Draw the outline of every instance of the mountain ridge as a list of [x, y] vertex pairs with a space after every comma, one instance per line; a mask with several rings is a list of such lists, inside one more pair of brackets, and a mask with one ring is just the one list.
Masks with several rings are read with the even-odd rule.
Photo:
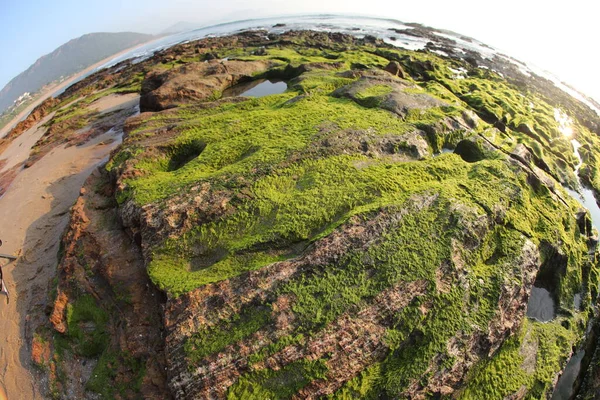
[[50, 53], [42, 56], [35, 61], [31, 66], [8, 82], [0, 92], [0, 112], [4, 111], [11, 106], [18, 97], [27, 92], [36, 92], [47, 84], [63, 77], [71, 75], [111, 55], [136, 45], [144, 43], [152, 39], [153, 35], [130, 32], [98, 32], [86, 34], [71, 40], [60, 46]]

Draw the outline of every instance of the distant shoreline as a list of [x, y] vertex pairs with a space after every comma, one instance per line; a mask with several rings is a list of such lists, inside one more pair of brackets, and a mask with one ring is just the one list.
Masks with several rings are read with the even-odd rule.
[[108, 57], [67, 78], [65, 81], [47, 86], [36, 100], [26, 108], [18, 114], [9, 122], [5, 126], [0, 129], [0, 139], [6, 136], [20, 120], [27, 116], [40, 104], [54, 93], [68, 87], [75, 82], [79, 78], [113, 59], [142, 46], [156, 39], [154, 36], [151, 40], [144, 42], [123, 50]]

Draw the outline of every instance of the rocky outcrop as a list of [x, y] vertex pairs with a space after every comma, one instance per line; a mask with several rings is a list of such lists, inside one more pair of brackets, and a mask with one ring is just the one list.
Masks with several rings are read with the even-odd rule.
[[402, 79], [406, 78], [407, 74], [406, 73], [400, 64], [396, 61], [391, 61], [385, 68], [384, 70], [395, 76], [397, 76]]
[[[162, 295], [153, 288], [148, 280], [138, 248], [122, 230], [116, 219], [116, 213], [111, 187], [108, 183], [106, 172], [95, 171], [86, 183], [77, 202], [72, 209], [69, 227], [63, 241], [64, 253], [59, 265], [58, 294], [53, 304], [50, 320], [53, 329], [63, 336], [63, 340], [81, 344], [70, 344], [79, 362], [69, 362], [70, 374], [76, 374], [95, 382], [92, 390], [111, 398], [116, 393], [125, 398], [169, 399], [170, 395], [166, 388], [165, 363], [161, 330], [162, 319], [160, 310]], [[90, 355], [82, 343], [95, 343], [92, 355], [101, 356], [94, 369], [87, 368], [85, 361]], [[68, 386], [78, 384], [71, 381], [61, 381], [56, 375], [50, 384], [67, 392], [81, 390]], [[112, 314], [111, 320], [104, 326], [99, 326], [98, 315]], [[86, 310], [80, 310], [83, 294], [92, 295], [91, 306], [87, 300]], [[54, 369], [66, 367], [57, 359], [52, 359], [49, 366]], [[99, 375], [105, 380], [110, 378], [102, 375], [107, 367], [111, 370], [112, 381], [97, 380]], [[32, 358], [40, 358], [35, 347]], [[72, 322], [77, 317], [81, 322]], [[76, 316], [67, 317], [68, 312]]]
[[[297, 31], [266, 37], [262, 31], [181, 44], [137, 65], [125, 65], [90, 78], [89, 86], [105, 87], [143, 70], [142, 113], [125, 122], [123, 145], [112, 155], [104, 173], [95, 173], [73, 210], [60, 265], [59, 291], [49, 318], [56, 335], [73, 340], [72, 332], [97, 333], [104, 314], [99, 311], [73, 325], [64, 312], [84, 305], [109, 313], [99, 365], [111, 355], [112, 384], [121, 387], [137, 378], [142, 382], [139, 393], [129, 388], [123, 397], [228, 398], [318, 398], [330, 395], [349, 398], [398, 398], [455, 397], [495, 399], [548, 396], [574, 343], [581, 337], [594, 292], [593, 233], [576, 203], [564, 195], [554, 177], [538, 165], [544, 156], [551, 173], [559, 163], [542, 135], [527, 135], [507, 127], [502, 133], [476, 116], [477, 109], [462, 99], [470, 84], [488, 85], [488, 81], [449, 82], [447, 65], [430, 54], [413, 53], [405, 59], [373, 37], [357, 40], [345, 35]], [[258, 76], [291, 79], [287, 92], [258, 100], [219, 97], [223, 89]], [[550, 275], [560, 311], [546, 324], [526, 319], [527, 304], [535, 281]], [[582, 308], [571, 305], [575, 293], [584, 298]], [[235, 49], [240, 59], [218, 60]], [[496, 108], [495, 98], [491, 93], [484, 107]], [[84, 358], [79, 342], [72, 351]], [[543, 344], [556, 344], [550, 353]]]
[[141, 111], [158, 111], [175, 107], [183, 104], [219, 98], [222, 91], [245, 79], [249, 80], [253, 76], [272, 67], [277, 63], [266, 61], [247, 62], [212, 60], [206, 63], [199, 63], [187, 64], [165, 73], [148, 75], [142, 84], [140, 104]]
[[[347, 97], [366, 107], [379, 107], [388, 110], [397, 114], [402, 118], [406, 117], [410, 110], [424, 110], [435, 107], [449, 106], [448, 104], [425, 93], [418, 93], [419, 87], [405, 80], [391, 78], [387, 75], [376, 74], [372, 76], [363, 76], [354, 83], [339, 89], [332, 94], [337, 97]], [[378, 92], [379, 88], [383, 92]]]

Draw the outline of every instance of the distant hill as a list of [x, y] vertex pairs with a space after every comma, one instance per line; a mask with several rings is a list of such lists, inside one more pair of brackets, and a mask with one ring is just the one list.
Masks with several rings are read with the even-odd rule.
[[40, 58], [25, 71], [14, 78], [0, 91], [0, 112], [6, 110], [17, 99], [26, 92], [36, 92], [45, 85], [60, 78], [74, 74], [99, 61], [130, 47], [146, 42], [154, 37], [151, 35], [129, 32], [119, 33], [91, 33], [72, 40], [59, 47], [51, 53]]
[[179, 21], [166, 29], [160, 32], [160, 35], [167, 35], [190, 31], [201, 28], [207, 24], [201, 24], [201, 23], [185, 21]]

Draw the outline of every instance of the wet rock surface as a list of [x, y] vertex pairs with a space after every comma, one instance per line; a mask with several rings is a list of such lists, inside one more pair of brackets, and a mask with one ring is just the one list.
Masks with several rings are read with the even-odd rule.
[[220, 96], [223, 90], [236, 84], [242, 80], [250, 80], [253, 75], [263, 72], [277, 64], [273, 62], [258, 61], [254, 62], [245, 62], [212, 60], [208, 62], [188, 64], [162, 74], [150, 75], [145, 79], [141, 89], [140, 107], [142, 112], [149, 111], [157, 111], [175, 107], [182, 104], [206, 100]]
[[[37, 364], [51, 364], [57, 393], [83, 393], [124, 398], [429, 398], [548, 398], [571, 353], [583, 337], [595, 303], [598, 274], [592, 230], [584, 210], [561, 189], [574, 175], [575, 159], [560, 149], [571, 144], [560, 133], [544, 93], [532, 95], [513, 82], [476, 67], [480, 61], [393, 49], [377, 39], [303, 31], [276, 35], [253, 32], [180, 44], [137, 64], [126, 62], [90, 77], [66, 91], [64, 98], [123, 87], [140, 92], [140, 116], [113, 115], [125, 132], [123, 142], [103, 170], [92, 175], [73, 210], [60, 257], [58, 282], [46, 326], [39, 329], [32, 356]], [[260, 79], [282, 79], [288, 90], [256, 98], [222, 97], [223, 90]], [[584, 114], [576, 134], [592, 144], [596, 139]], [[72, 109], [53, 124], [72, 128], [80, 116]], [[82, 382], [60, 381], [60, 370], [66, 368], [80, 371]], [[553, 309], [535, 306], [542, 289], [547, 291]], [[67, 342], [66, 357], [57, 359], [51, 354]], [[467, 70], [467, 78], [458, 79], [452, 69]], [[568, 112], [578, 119], [579, 107]]]
[[[390, 78], [385, 76], [363, 76], [353, 84], [341, 88], [334, 92], [332, 96], [341, 97], [346, 97], [351, 99], [366, 107], [379, 107], [388, 110], [397, 114], [402, 118], [406, 116], [410, 110], [422, 110], [434, 107], [446, 106], [446, 103], [426, 93], [411, 93], [410, 89], [418, 89], [418, 86], [403, 80]], [[382, 88], [384, 92], [380, 94], [375, 92], [371, 95], [369, 89], [374, 88]]]

